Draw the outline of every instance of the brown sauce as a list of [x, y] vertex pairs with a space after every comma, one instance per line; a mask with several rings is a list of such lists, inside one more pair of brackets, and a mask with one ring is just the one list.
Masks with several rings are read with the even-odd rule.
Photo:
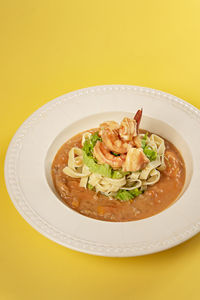
[[[111, 199], [100, 193], [97, 194], [93, 191], [83, 188], [79, 186], [80, 179], [71, 178], [62, 172], [63, 168], [67, 165], [68, 157], [68, 153], [73, 146], [81, 147], [82, 132], [68, 140], [60, 149], [56, 155], [52, 165], [52, 176], [55, 188], [63, 202], [76, 211], [86, 216], [97, 219], [107, 221], [113, 221], [120, 222], [138, 220], [152, 216], [162, 211], [171, 205], [178, 197], [183, 187], [185, 179], [185, 165], [182, 156], [173, 144], [166, 140], [165, 141], [166, 150], [165, 153], [166, 170], [160, 172], [161, 174], [160, 180], [155, 185], [151, 186], [142, 194], [130, 201], [124, 202], [120, 202], [119, 200]], [[90, 130], [92, 133], [94, 130]]]

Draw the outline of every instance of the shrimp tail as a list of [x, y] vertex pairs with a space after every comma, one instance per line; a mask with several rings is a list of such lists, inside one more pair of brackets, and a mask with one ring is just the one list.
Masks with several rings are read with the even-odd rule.
[[137, 128], [136, 129], [138, 135], [138, 133], [139, 127], [142, 116], [143, 109], [141, 107], [141, 109], [137, 111], [134, 117], [134, 121], [135, 120], [137, 124]]

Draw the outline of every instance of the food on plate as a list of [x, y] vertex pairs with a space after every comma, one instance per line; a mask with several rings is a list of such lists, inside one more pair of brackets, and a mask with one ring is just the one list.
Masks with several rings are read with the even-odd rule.
[[152, 216], [162, 211], [174, 202], [180, 193], [183, 187], [185, 179], [185, 167], [183, 159], [180, 153], [173, 144], [162, 137], [148, 131], [139, 129], [140, 122], [142, 117], [142, 109], [139, 109], [133, 118], [124, 117], [120, 124], [114, 121], [107, 121], [100, 124], [98, 128], [89, 130], [78, 134], [66, 142], [57, 153], [52, 165], [52, 176], [55, 187], [61, 198], [67, 205], [83, 215], [94, 218], [107, 221], [126, 221], [137, 220]]

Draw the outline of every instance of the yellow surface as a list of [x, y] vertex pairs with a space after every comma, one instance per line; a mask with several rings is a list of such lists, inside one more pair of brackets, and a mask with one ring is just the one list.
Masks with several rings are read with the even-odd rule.
[[0, 192], [0, 300], [65, 299], [73, 300], [80, 299], [115, 299], [119, 300], [134, 299], [199, 299], [200, 257], [200, 234], [181, 245], [161, 253], [135, 258], [111, 258], [97, 257], [72, 251], [54, 243], [38, 233], [28, 225], [15, 209], [6, 191], [3, 176], [3, 163], [8, 144], [16, 130], [25, 119], [39, 107], [55, 97], [76, 89], [101, 84], [132, 84], [150, 87], [166, 91], [182, 98], [200, 108], [199, 72], [200, 68], [200, 0], [170, 0], [166, 1], [130, 0], [121, 1], [111, 0], [63, 0], [51, 1], [31, 0], [5, 1], [0, 0], [0, 17], [1, 44], [0, 51], [0, 81], [1, 85], [0, 136], [1, 181]]

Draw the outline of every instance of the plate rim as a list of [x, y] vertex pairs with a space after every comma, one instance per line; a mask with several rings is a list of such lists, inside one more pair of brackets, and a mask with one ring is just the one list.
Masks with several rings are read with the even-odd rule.
[[[200, 221], [192, 225], [190, 229], [186, 228], [184, 233], [179, 236], [174, 236], [173, 240], [164, 241], [157, 243], [145, 245], [143, 247], [139, 246], [140, 247], [135, 246], [135, 249], [129, 247], [127, 252], [124, 247], [118, 250], [124, 250], [115, 252], [112, 246], [107, 246], [103, 245], [95, 247], [95, 243], [91, 247], [91, 241], [88, 246], [86, 241], [80, 241], [75, 244], [66, 243], [66, 239], [60, 240], [56, 236], [52, 235], [52, 226], [45, 221], [41, 219], [38, 226], [35, 221], [35, 217], [33, 213], [32, 217], [26, 214], [22, 205], [21, 207], [16, 199], [16, 195], [19, 196], [18, 191], [14, 192], [11, 188], [11, 184], [13, 183], [13, 178], [9, 176], [10, 161], [14, 161], [16, 157], [14, 153], [18, 150], [20, 139], [18, 135], [23, 128], [26, 129], [24, 135], [28, 129], [31, 122], [34, 123], [37, 119], [37, 115], [40, 116], [44, 110], [51, 110], [56, 106], [61, 103], [64, 98], [81, 96], [85, 93], [93, 93], [96, 91], [107, 90], [111, 91], [120, 89], [127, 90], [135, 89], [134, 91], [161, 97], [163, 97], [174, 105], [177, 105], [183, 109], [188, 113], [190, 112], [200, 123], [200, 111], [191, 104], [171, 94], [155, 89], [130, 85], [119, 85], [117, 84], [113, 85], [99, 85], [92, 87], [85, 88], [70, 92], [56, 98], [46, 103], [30, 115], [22, 124], [18, 129], [9, 144], [6, 154], [4, 165], [4, 176], [8, 192], [15, 207], [25, 220], [34, 228], [43, 235], [55, 242], [71, 249], [90, 254], [113, 257], [122, 257], [135, 256], [153, 253], [168, 249], [181, 243], [192, 237], [200, 231]], [[60, 231], [57, 233], [63, 235]], [[68, 237], [68, 239], [73, 238], [74, 237]], [[131, 250], [132, 254], [129, 254]], [[41, 225], [42, 222], [43, 228]]]

